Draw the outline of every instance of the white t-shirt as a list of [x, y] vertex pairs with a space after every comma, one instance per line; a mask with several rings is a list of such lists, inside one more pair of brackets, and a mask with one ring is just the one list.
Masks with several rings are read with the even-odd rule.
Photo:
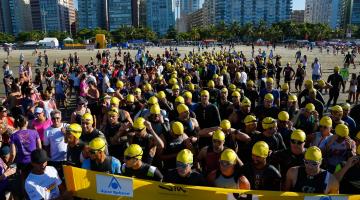
[[58, 175], [58, 173], [54, 167], [50, 166], [46, 166], [44, 174], [40, 175], [30, 173], [26, 179], [25, 184], [25, 189], [30, 199], [33, 200], [43, 199], [45, 200], [57, 198], [60, 196], [60, 191], [58, 187], [62, 182]]
[[314, 63], [314, 67], [312, 73], [314, 75], [322, 75], [320, 74], [321, 70], [321, 65], [318, 63]]
[[61, 131], [62, 126], [63, 127], [67, 127], [69, 125], [65, 123], [62, 123], [61, 127], [57, 128], [55, 128], [51, 126], [44, 131], [44, 145], [46, 146], [50, 145], [50, 160], [53, 161], [66, 161], [67, 155], [67, 144], [64, 139], [64, 135]]
[[246, 72], [241, 72], [240, 82], [246, 84], [247, 80], [247, 76]]
[[102, 87], [102, 91], [106, 91], [108, 88], [108, 84], [110, 87], [110, 80], [108, 76], [109, 75], [105, 75], [103, 78]]
[[97, 85], [97, 81], [95, 77], [96, 76], [91, 75], [93, 74], [88, 74], [87, 81], [88, 84], [91, 80], [92, 81], [96, 84], [94, 85]]
[[159, 65], [158, 68], [157, 72], [159, 76], [161, 75], [164, 69], [164, 66], [163, 65]]

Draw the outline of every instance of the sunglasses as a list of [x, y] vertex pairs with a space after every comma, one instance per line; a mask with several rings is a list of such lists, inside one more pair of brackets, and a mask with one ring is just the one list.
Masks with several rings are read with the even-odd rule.
[[188, 167], [189, 165], [191, 168], [192, 164], [188, 164], [180, 162], [176, 162], [176, 168], [179, 168], [184, 169]]
[[93, 155], [97, 153], [99, 151], [97, 150], [90, 150], [89, 153]]
[[144, 129], [134, 129], [133, 127], [133, 131], [136, 132], [140, 132]]
[[304, 164], [309, 166], [316, 167], [320, 165], [320, 162], [305, 160], [304, 159]]
[[225, 168], [229, 167], [233, 165], [234, 164], [228, 161], [220, 160], [220, 165], [224, 167]]
[[54, 120], [58, 120], [62, 118], [58, 117], [53, 117], [50, 119]]
[[304, 143], [304, 142], [296, 140], [293, 140], [292, 138], [291, 142], [292, 144], [301, 145]]
[[95, 154], [100, 151], [102, 151], [100, 150], [106, 146], [106, 143], [105, 145], [97, 149], [91, 149], [89, 150], [90, 154]]
[[133, 156], [125, 156], [124, 159], [127, 160], [135, 159], [138, 160], [138, 158], [136, 157], [141, 156], [143, 155], [141, 154]]

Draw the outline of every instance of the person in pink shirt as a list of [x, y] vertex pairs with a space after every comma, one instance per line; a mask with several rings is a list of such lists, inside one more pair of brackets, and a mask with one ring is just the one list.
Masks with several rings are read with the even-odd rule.
[[81, 77], [80, 82], [80, 96], [84, 97], [88, 96], [85, 94], [87, 94], [88, 88], [88, 84], [86, 82], [86, 76], [84, 73]]
[[36, 107], [34, 113], [35, 117], [36, 118], [32, 120], [31, 125], [29, 125], [30, 128], [36, 130], [38, 133], [41, 140], [42, 142], [44, 139], [44, 131], [49, 127], [52, 125], [52, 120], [49, 118], [47, 118], [45, 113], [44, 109], [40, 107]]

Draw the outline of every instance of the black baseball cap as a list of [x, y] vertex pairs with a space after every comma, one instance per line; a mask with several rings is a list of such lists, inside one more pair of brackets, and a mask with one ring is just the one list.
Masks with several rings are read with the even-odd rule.
[[6, 112], [7, 110], [7, 108], [3, 106], [0, 106], [0, 112]]
[[47, 152], [45, 150], [41, 149], [37, 149], [33, 151], [32, 150], [31, 157], [31, 162], [39, 164], [41, 164], [49, 160], [48, 155], [47, 157]]
[[10, 147], [8, 146], [3, 146], [0, 151], [0, 155], [2, 156], [6, 156], [6, 155], [10, 154]]
[[78, 97], [78, 102], [76, 103], [81, 104], [88, 104], [88, 101], [86, 100], [87, 99], [81, 96]]

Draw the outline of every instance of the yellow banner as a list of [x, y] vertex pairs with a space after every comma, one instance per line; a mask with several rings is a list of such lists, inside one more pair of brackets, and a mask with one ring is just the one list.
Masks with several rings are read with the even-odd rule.
[[176, 199], [187, 200], [201, 200], [201, 198], [208, 200], [261, 200], [338, 200], [360, 200], [360, 195], [350, 195], [352, 196], [340, 195], [327, 196], [321, 195], [312, 195], [300, 193], [288, 192], [259, 191], [249, 190], [239, 190], [219, 188], [210, 187], [190, 186], [170, 184], [144, 180], [108, 174], [86, 170], [69, 166], [64, 166], [64, 172], [67, 189], [74, 192], [75, 196], [82, 198], [107, 200], [118, 199], [130, 199], [163, 200], [172, 200]]

